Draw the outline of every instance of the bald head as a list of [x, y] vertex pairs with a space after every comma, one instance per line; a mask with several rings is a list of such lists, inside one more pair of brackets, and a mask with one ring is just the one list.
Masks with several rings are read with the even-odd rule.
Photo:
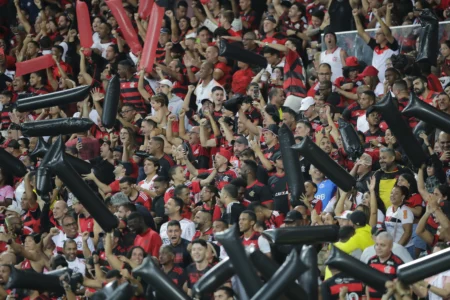
[[386, 259], [387, 258], [391, 255], [393, 246], [393, 237], [387, 232], [382, 232], [377, 235], [375, 243], [375, 250], [378, 257], [382, 259]]
[[57, 201], [56, 201], [53, 208], [53, 215], [55, 220], [60, 220], [66, 215], [68, 211], [68, 207], [66, 202], [61, 200]]
[[441, 149], [441, 151], [450, 151], [450, 134], [442, 131], [439, 135], [439, 145]]

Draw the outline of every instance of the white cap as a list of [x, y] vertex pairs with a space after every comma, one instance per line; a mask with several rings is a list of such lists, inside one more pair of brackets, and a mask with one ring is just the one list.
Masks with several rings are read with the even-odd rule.
[[169, 87], [170, 88], [174, 87], [173, 86], [172, 82], [166, 79], [162, 80], [158, 82], [160, 85], [165, 85]]
[[303, 99], [301, 103], [300, 111], [305, 111], [311, 106], [315, 104], [315, 102], [313, 98], [311, 97], [307, 97]]
[[340, 216], [336, 216], [333, 218], [338, 219], [343, 219], [348, 220], [350, 215], [351, 213], [352, 215], [352, 211], [350, 210], [345, 210]]

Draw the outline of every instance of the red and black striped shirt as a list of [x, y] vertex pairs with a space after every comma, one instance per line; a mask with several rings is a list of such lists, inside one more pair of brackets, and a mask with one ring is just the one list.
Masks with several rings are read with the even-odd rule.
[[[131, 79], [127, 80], [125, 79], [121, 79], [120, 92], [123, 102], [123, 104], [131, 104], [135, 106], [138, 113], [145, 115], [147, 114], [147, 109], [143, 98], [138, 89], [139, 75], [134, 75]], [[147, 92], [151, 95], [153, 95], [153, 92], [148, 82], [144, 81], [144, 87]]]

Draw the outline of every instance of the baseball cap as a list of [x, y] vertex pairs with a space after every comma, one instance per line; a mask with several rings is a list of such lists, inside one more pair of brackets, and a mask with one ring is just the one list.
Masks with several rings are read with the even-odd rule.
[[298, 220], [302, 220], [303, 218], [302, 214], [299, 211], [295, 210], [291, 210], [293, 211], [289, 211], [286, 216], [284, 222], [293, 222]]
[[223, 148], [221, 148], [219, 152], [216, 154], [218, 154], [226, 158], [228, 162], [229, 161], [230, 161], [232, 155], [230, 151]]
[[379, 71], [374, 67], [372, 66], [367, 66], [364, 70], [360, 75], [361, 78], [368, 76], [378, 76]]
[[213, 103], [212, 100], [211, 100], [207, 98], [203, 99], [202, 98], [201, 103], [202, 105], [207, 101], [211, 103]]
[[166, 79], [164, 79], [158, 82], [160, 85], [165, 85], [169, 87], [170, 88], [174, 87], [173, 86], [173, 84], [170, 80]]
[[247, 138], [246, 138], [243, 136], [238, 136], [240, 137], [236, 138], [235, 143], [246, 145], [248, 145], [248, 141]]
[[263, 20], [267, 20], [272, 22], [276, 24], [277, 22], [275, 18], [273, 17], [275, 16], [270, 15], [268, 16]]
[[349, 216], [353, 213], [352, 212], [351, 210], [345, 210], [340, 216], [336, 216], [333, 218], [338, 219], [340, 219], [349, 220]]
[[125, 170], [125, 175], [128, 176], [131, 174], [132, 174], [133, 170], [131, 163], [122, 161], [119, 161], [118, 160], [117, 165], [121, 165]]
[[315, 104], [315, 102], [313, 98], [311, 97], [307, 97], [303, 99], [302, 98], [301, 104], [300, 111], [305, 111], [311, 106]]
[[377, 111], [375, 107], [373, 106], [371, 106], [367, 108], [366, 113], [366, 117], [367, 117], [372, 113]]
[[349, 68], [357, 68], [359, 67], [359, 63], [357, 58], [354, 56], [350, 56], [348, 57], [347, 57], [345, 61], [346, 63], [346, 67]]
[[160, 34], [165, 33], [165, 34], [169, 34], [170, 32], [171, 31], [167, 28], [161, 28], [160, 30]]
[[274, 153], [270, 159], [274, 162], [277, 160], [281, 159], [282, 157], [281, 158], [281, 153], [282, 152], [278, 151]]
[[368, 166], [372, 166], [373, 160], [372, 162], [372, 158], [369, 154], [365, 153], [360, 156], [360, 157], [357, 161], [364, 165]]
[[362, 211], [357, 210], [350, 214], [349, 219], [352, 221], [353, 225], [360, 226], [365, 226], [367, 223], [367, 219], [366, 214]]
[[263, 129], [263, 133], [265, 131], [269, 131], [273, 133], [274, 135], [278, 136], [278, 132], [279, 128], [277, 125], [273, 124], [270, 125], [266, 128]]
[[113, 148], [113, 152], [119, 152], [123, 153], [123, 147], [121, 146], [117, 146]]

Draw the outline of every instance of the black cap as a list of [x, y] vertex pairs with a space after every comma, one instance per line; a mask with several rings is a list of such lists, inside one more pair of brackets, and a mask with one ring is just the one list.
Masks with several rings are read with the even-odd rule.
[[272, 22], [276, 24], [277, 24], [277, 22], [274, 16], [270, 15], [269, 15], [263, 20], [267, 20]]
[[366, 117], [367, 117], [372, 113], [377, 111], [375, 107], [371, 106], [367, 108], [366, 113]]
[[362, 211], [357, 210], [350, 214], [349, 219], [352, 221], [353, 225], [363, 227], [361, 226], [365, 226], [367, 223], [367, 219], [366, 214]]
[[278, 136], [278, 132], [279, 128], [277, 125], [273, 124], [270, 125], [266, 128], [263, 129], [263, 133], [265, 131], [269, 131], [273, 133], [274, 135]]
[[302, 220], [303, 218], [302, 214], [296, 210], [291, 210], [293, 211], [289, 211], [286, 216], [284, 222], [293, 222], [298, 220]]
[[118, 160], [117, 165], [122, 165], [125, 170], [125, 175], [128, 176], [132, 174], [133, 172], [132, 164], [128, 162], [120, 161], [119, 162]]
[[381, 232], [385, 232], [386, 230], [385, 225], [384, 227], [384, 223], [382, 226], [378, 225], [373, 226], [371, 230], [371, 234], [374, 236], [379, 236], [377, 235], [381, 233]]
[[123, 146], [117, 146], [113, 148], [113, 152], [118, 152], [123, 153]]
[[201, 101], [202, 106], [206, 101], [210, 101], [208, 102], [213, 103], [211, 99], [207, 98], [203, 99]]
[[281, 153], [282, 152], [278, 151], [276, 152], [272, 155], [271, 160], [274, 162], [279, 159], [282, 159], [281, 154]]

